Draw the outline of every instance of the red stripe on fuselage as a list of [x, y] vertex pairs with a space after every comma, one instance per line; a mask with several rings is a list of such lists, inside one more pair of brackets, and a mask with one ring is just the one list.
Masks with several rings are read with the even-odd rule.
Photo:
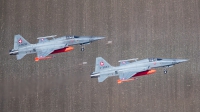
[[64, 52], [68, 52], [74, 49], [73, 47], [69, 46], [68, 47], [56, 50], [51, 53], [52, 54], [60, 53]]
[[127, 80], [119, 80], [117, 81], [119, 84], [123, 82], [127, 82], [131, 81], [135, 79], [135, 77], [141, 76], [148, 75], [152, 74], [156, 72], [156, 70], [152, 69], [153, 70], [149, 70], [141, 72], [140, 72], [134, 75], [134, 76]]
[[144, 75], [148, 75], [152, 74], [156, 72], [156, 70], [152, 69], [153, 70], [149, 70], [141, 72], [140, 72], [134, 75], [133, 77], [143, 76]]

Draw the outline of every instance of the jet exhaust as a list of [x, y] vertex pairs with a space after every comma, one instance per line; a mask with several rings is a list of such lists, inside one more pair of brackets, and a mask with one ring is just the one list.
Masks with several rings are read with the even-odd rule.
[[97, 78], [101, 75], [98, 73], [91, 73], [90, 77], [91, 75], [91, 78]]
[[17, 55], [18, 54], [18, 50], [9, 50], [9, 55]]

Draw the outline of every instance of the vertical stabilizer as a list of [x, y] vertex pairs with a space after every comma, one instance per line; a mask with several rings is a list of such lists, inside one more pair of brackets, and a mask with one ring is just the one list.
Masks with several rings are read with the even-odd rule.
[[97, 57], [96, 59], [95, 72], [98, 72], [105, 69], [113, 67], [108, 63], [108, 62], [101, 57]]
[[21, 47], [25, 46], [30, 45], [30, 43], [24, 39], [21, 35], [17, 34], [19, 35], [15, 35], [14, 38], [14, 50], [18, 50], [20, 46]]

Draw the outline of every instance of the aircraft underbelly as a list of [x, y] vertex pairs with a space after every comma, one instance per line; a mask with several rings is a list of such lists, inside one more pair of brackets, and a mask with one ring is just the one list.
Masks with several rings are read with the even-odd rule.
[[51, 54], [61, 53], [64, 52], [68, 52], [74, 49], [73, 47], [65, 47], [65, 48], [54, 50]]

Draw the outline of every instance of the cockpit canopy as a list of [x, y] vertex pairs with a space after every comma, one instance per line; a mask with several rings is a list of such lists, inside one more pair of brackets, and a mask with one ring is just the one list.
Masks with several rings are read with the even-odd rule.
[[74, 38], [79, 38], [79, 36], [74, 36]]
[[66, 39], [70, 39], [74, 38], [74, 36], [66, 36]]
[[163, 60], [160, 58], [148, 58], [149, 62], [159, 61]]

